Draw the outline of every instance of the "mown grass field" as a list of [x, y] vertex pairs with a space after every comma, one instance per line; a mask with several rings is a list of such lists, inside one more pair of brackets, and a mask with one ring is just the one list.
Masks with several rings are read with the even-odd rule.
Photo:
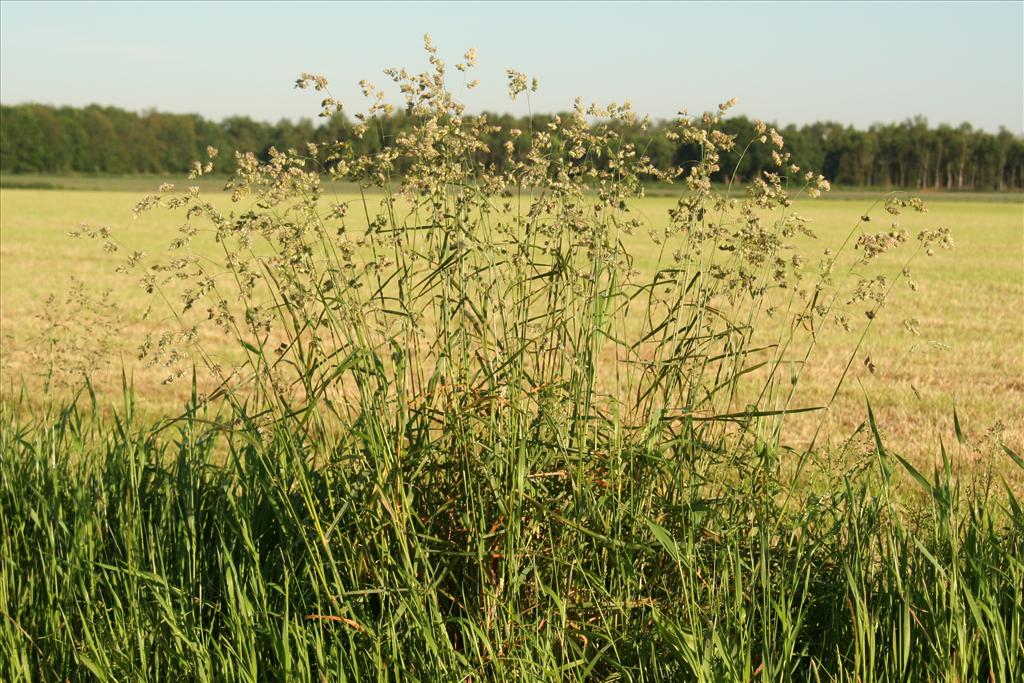
[[[984, 467], [998, 438], [1019, 450], [1024, 440], [1024, 204], [1018, 196], [935, 195], [927, 197], [928, 213], [900, 216], [900, 225], [910, 232], [941, 226], [953, 229], [957, 249], [918, 259], [911, 269], [919, 291], [900, 286], [858, 349], [860, 320], [854, 320], [854, 333], [830, 328], [822, 336], [799, 385], [798, 404], [809, 406], [826, 405], [844, 368], [853, 358], [849, 373], [827, 415], [826, 432], [832, 444], [842, 443], [864, 419], [868, 399], [888, 434], [916, 461], [930, 466], [938, 433], [949, 433], [952, 408], [956, 405], [979, 466]], [[164, 254], [182, 218], [169, 212], [153, 212], [133, 221], [130, 210], [142, 195], [140, 180], [92, 179], [78, 190], [0, 189], [0, 255], [3, 261], [0, 289], [0, 333], [3, 343], [3, 392], [9, 396], [24, 384], [32, 397], [45, 382], [46, 372], [67, 359], [46, 347], [47, 328], [59, 321], [59, 337], [69, 343], [65, 356], [79, 343], [84, 350], [102, 337], [111, 344], [109, 352], [90, 371], [99, 395], [115, 399], [120, 393], [121, 363], [134, 377], [143, 410], [164, 413], [179, 409], [188, 393], [184, 383], [162, 386], [166, 371], [136, 362], [136, 349], [146, 333], [167, 324], [168, 310], [158, 301], [149, 320], [139, 319], [154, 302], [129, 278], [115, 272], [117, 257], [104, 253], [97, 242], [67, 237], [81, 223], [110, 227], [124, 246]], [[837, 195], [817, 200], [797, 200], [794, 210], [810, 218], [818, 239], [799, 238], [799, 249], [810, 259], [838, 246], [873, 202], [866, 195]], [[114, 329], [94, 329], [95, 320], [65, 301], [73, 276], [94, 296], [108, 289], [123, 318]], [[648, 226], [657, 227], [675, 201], [669, 196], [655, 196], [636, 201], [634, 208]], [[653, 267], [659, 248], [642, 230], [628, 239], [639, 268]], [[795, 418], [789, 437], [797, 448], [817, 426], [821, 413]], [[231, 341], [208, 332], [201, 343], [215, 353], [232, 354]], [[904, 254], [877, 259], [877, 272], [898, 274]], [[876, 206], [869, 229], [886, 229], [891, 218]], [[903, 324], [910, 317], [919, 321], [920, 335], [911, 334]], [[778, 336], [770, 320], [762, 330], [767, 341]], [[47, 399], [71, 389], [57, 381]], [[223, 194], [215, 200], [226, 209], [231, 204]], [[357, 196], [343, 192], [336, 199], [355, 200]]]

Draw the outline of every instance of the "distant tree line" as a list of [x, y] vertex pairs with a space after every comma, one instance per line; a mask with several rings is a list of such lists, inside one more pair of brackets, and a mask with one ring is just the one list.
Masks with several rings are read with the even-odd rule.
[[[0, 172], [29, 173], [179, 174], [186, 171], [194, 160], [204, 158], [207, 145], [225, 152], [246, 151], [265, 158], [270, 149], [302, 148], [306, 142], [348, 141], [358, 153], [378, 150], [416, 122], [401, 112], [377, 121], [362, 139], [353, 135], [354, 124], [340, 113], [317, 126], [309, 119], [267, 123], [236, 115], [217, 123], [194, 114], [140, 113], [95, 105], [80, 108], [27, 104], [0, 107]], [[804, 169], [815, 169], [836, 185], [967, 190], [1024, 190], [1024, 138], [1004, 129], [994, 134], [973, 128], [970, 124], [929, 126], [924, 118], [918, 117], [898, 124], [876, 124], [864, 131], [830, 121], [780, 128], [794, 162]], [[670, 141], [661, 134], [673, 124], [663, 120], [642, 131], [638, 128], [627, 131], [627, 139], [646, 152], [658, 168], [685, 167], [697, 155], [697, 149]], [[768, 147], [754, 144], [740, 162], [739, 151], [723, 159], [720, 181], [737, 169], [740, 180], [773, 166]], [[554, 115], [534, 115], [532, 120], [507, 114], [490, 114], [489, 121], [503, 129], [538, 129], [554, 119]], [[754, 136], [753, 120], [740, 116], [725, 119], [723, 130], [739, 136], [739, 149]], [[481, 162], [503, 164], [503, 133], [494, 133], [487, 152], [480, 152]], [[233, 171], [231, 154], [222, 154], [219, 170], [226, 173]]]

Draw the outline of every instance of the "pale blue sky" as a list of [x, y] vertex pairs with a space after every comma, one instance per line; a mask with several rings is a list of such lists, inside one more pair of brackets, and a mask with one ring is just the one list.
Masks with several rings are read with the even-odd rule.
[[789, 124], [828, 119], [862, 126], [924, 114], [931, 123], [966, 121], [992, 131], [1003, 125], [1017, 133], [1024, 131], [1024, 2], [920, 3], [434, 3], [26, 3], [0, 2], [0, 100], [7, 105], [26, 101], [78, 105], [96, 102], [127, 108], [199, 113], [215, 119], [238, 113], [264, 120], [317, 115], [319, 98], [311, 92], [291, 88], [299, 71], [323, 72], [350, 113], [363, 107], [356, 84], [362, 77], [383, 85], [382, 69], [392, 65], [423, 70], [422, 34], [429, 31], [450, 65], [470, 46], [478, 47], [482, 86], [464, 97], [471, 110], [526, 112], [524, 102], [511, 103], [505, 94], [505, 68], [513, 67], [539, 77], [541, 88], [531, 101], [534, 111], [565, 110], [578, 94], [590, 102], [631, 99], [638, 110], [666, 118], [682, 107], [701, 112], [734, 95], [741, 100], [736, 112]]

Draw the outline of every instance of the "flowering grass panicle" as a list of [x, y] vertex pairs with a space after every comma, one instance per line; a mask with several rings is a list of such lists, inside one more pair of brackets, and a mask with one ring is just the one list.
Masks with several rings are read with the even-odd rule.
[[[907, 230], [866, 228], [877, 208], [890, 222], [905, 209], [923, 210], [920, 201], [894, 194], [852, 221], [844, 245], [813, 254], [814, 225], [793, 204], [831, 189], [823, 175], [794, 165], [779, 131], [761, 122], [745, 140], [722, 126], [735, 100], [696, 117], [682, 111], [665, 135], [685, 153], [671, 171], [660, 171], [635, 133], [657, 133], [629, 102], [598, 105], [576, 100], [569, 111], [508, 130], [457, 100], [448, 79], [468, 88], [477, 57], [472, 49], [451, 70], [426, 36], [427, 70], [386, 69], [401, 99], [394, 104], [369, 80], [359, 83], [367, 102], [348, 138], [234, 156], [237, 170], [225, 188], [231, 204], [164, 185], [134, 211], [171, 210], [181, 221], [165, 252], [142, 253], [106, 230], [84, 228], [152, 298], [159, 326], [139, 351], [174, 383], [192, 374], [193, 386], [183, 414], [143, 427], [126, 378], [124, 407], [109, 424], [72, 406], [38, 430], [0, 403], [0, 518], [11, 531], [0, 539], [0, 653], [0, 677], [75, 679], [86, 669], [100, 678], [474, 680], [1012, 680], [1021, 673], [1022, 519], [1017, 497], [1000, 498], [989, 480], [960, 484], [946, 449], [931, 481], [884, 443], [872, 412], [840, 449], [792, 448], [784, 427], [791, 415], [825, 412], [799, 402], [795, 391], [826, 326], [866, 333], [919, 253], [953, 245], [945, 228], [920, 233], [915, 251]], [[677, 191], [670, 210], [652, 220], [637, 205], [653, 181]], [[304, 72], [295, 87], [312, 90], [328, 117], [342, 108], [325, 77]], [[771, 168], [741, 180], [738, 163], [759, 145], [770, 151]], [[527, 108], [538, 81], [510, 69], [509, 98]], [[909, 514], [895, 495], [900, 470], [923, 502]], [[208, 177], [221, 157], [212, 147], [190, 175]], [[835, 386], [859, 358], [870, 373], [881, 366], [855, 348]], [[387, 122], [396, 110], [416, 123], [397, 132]], [[216, 354], [210, 335], [234, 341], [228, 354]], [[972, 451], [954, 414], [956, 450]]]
[[[471, 403], [494, 412], [507, 406], [536, 431], [555, 426], [562, 444], [599, 442], [623, 428], [640, 439], [672, 438], [680, 417], [709, 444], [769, 413], [783, 417], [791, 410], [792, 383], [776, 381], [792, 365], [798, 329], [814, 330], [830, 319], [848, 329], [850, 318], [843, 305], [869, 301], [872, 320], [894, 283], [910, 270], [869, 277], [857, 270], [836, 278], [837, 253], [827, 252], [821, 269], [811, 269], [791, 238], [814, 236], [807, 219], [793, 212], [791, 195], [815, 197], [830, 188], [823, 175], [793, 166], [780, 132], [758, 121], [751, 140], [739, 140], [719, 128], [735, 99], [697, 118], [681, 111], [667, 138], [689, 145], [694, 158], [663, 173], [622, 131], [649, 126], [628, 104], [588, 105], [578, 98], [571, 111], [529, 131], [503, 130], [484, 115], [469, 115], [448, 87], [448, 67], [426, 35], [429, 71], [384, 70], [403, 96], [402, 109], [417, 122], [409, 131], [389, 137], [380, 121], [396, 109], [371, 82], [360, 81], [369, 108], [356, 116], [355, 136], [378, 138], [377, 150], [358, 154], [346, 141], [285, 150], [270, 149], [266, 160], [237, 152], [237, 171], [226, 187], [238, 209], [225, 214], [201, 197], [197, 188], [148, 196], [135, 207], [136, 214], [158, 207], [184, 212], [185, 221], [170, 248], [176, 256], [142, 266], [144, 255], [134, 252], [122, 269], [141, 273], [143, 288], [180, 303], [174, 312], [179, 330], [145, 343], [140, 353], [172, 369], [187, 357], [170, 342], [198, 339], [197, 328], [209, 322], [236, 339], [243, 354], [221, 391], [241, 406], [251, 399], [275, 405], [275, 420], [301, 415], [305, 426], [350, 425], [388, 415], [387, 437], [401, 443], [409, 433], [445, 433]], [[657, 263], [639, 268], [631, 247], [646, 224], [631, 207], [650, 180], [680, 185], [678, 203], [647, 232], [661, 254]], [[712, 184], [724, 154], [758, 145], [769, 147], [777, 168], [752, 177], [740, 193], [735, 169], [724, 188]], [[861, 265], [907, 241], [906, 231], [862, 232], [865, 215], [846, 241], [863, 254]], [[761, 316], [789, 316], [789, 331], [769, 345], [755, 345], [753, 332]], [[341, 110], [325, 77], [304, 72], [295, 85], [325, 93], [324, 110]], [[510, 68], [507, 81], [511, 100], [537, 89], [537, 80]], [[496, 132], [507, 157], [499, 168], [476, 161]], [[331, 184], [353, 182], [363, 190], [360, 203], [332, 201]], [[190, 246], [200, 232], [212, 235], [223, 257], [213, 260]], [[907, 207], [924, 210], [920, 199], [891, 196], [883, 204], [891, 215]], [[195, 162], [191, 178], [211, 172], [218, 152], [210, 147], [206, 162]], [[919, 235], [925, 248], [952, 243], [943, 232]], [[476, 51], [470, 49], [455, 69], [464, 76], [476, 66]], [[192, 348], [190, 354], [223, 372], [221, 361]], [[557, 402], [536, 401], [540, 387]]]

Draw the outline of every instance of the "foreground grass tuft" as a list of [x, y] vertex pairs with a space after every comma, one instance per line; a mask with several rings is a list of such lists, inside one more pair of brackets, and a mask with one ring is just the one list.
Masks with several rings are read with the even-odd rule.
[[[226, 433], [193, 415], [171, 427], [138, 424], [129, 405], [110, 422], [78, 407], [30, 418], [15, 405], [4, 405], [0, 430], [0, 521], [4, 530], [0, 574], [0, 637], [4, 680], [268, 680], [751, 680], [1018, 680], [1024, 671], [1024, 520], [1018, 499], [1006, 490], [966, 488], [945, 468], [926, 478], [878, 443], [875, 468], [836, 477], [819, 493], [780, 484], [779, 454], [768, 447], [727, 464], [695, 467], [701, 451], [686, 441], [607, 452], [597, 473], [587, 459], [531, 441], [480, 457], [459, 457], [454, 450], [393, 461], [369, 439], [335, 445], [280, 431], [262, 437], [244, 429]], [[916, 484], [928, 496], [921, 505], [897, 506], [895, 490]]]

